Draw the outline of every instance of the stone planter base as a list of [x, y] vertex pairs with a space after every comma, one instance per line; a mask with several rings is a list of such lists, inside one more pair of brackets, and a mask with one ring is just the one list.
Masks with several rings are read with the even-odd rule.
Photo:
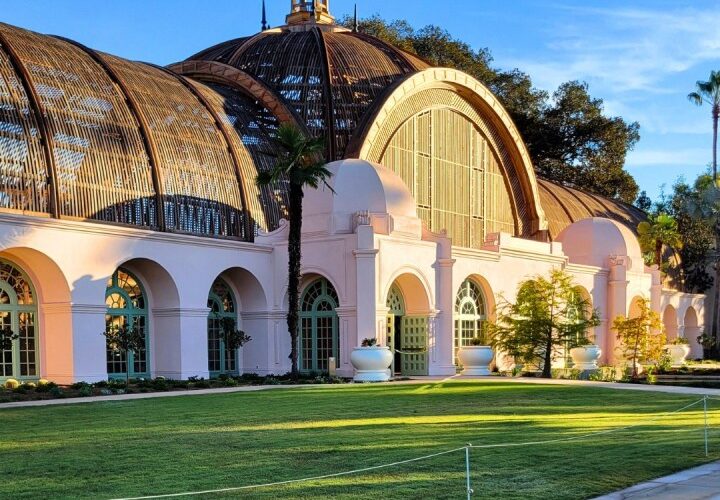
[[601, 349], [596, 345], [589, 345], [581, 347], [575, 347], [570, 350], [570, 354], [573, 361], [573, 368], [580, 370], [594, 370], [598, 369], [597, 361], [598, 361], [602, 353]]
[[389, 368], [392, 362], [393, 356], [389, 348], [384, 346], [374, 346], [370, 347], [356, 347], [351, 354], [350, 360], [355, 370], [353, 380], [357, 382], [377, 382], [388, 381], [390, 377], [390, 372]]
[[669, 344], [665, 346], [671, 359], [671, 367], [678, 367], [682, 366], [686, 364], [686, 359], [690, 353], [690, 349], [689, 345], [683, 344]]
[[492, 348], [488, 346], [463, 346], [458, 351], [457, 355], [459, 360], [463, 367], [462, 375], [479, 376], [486, 376], [491, 374], [489, 367], [494, 355]]

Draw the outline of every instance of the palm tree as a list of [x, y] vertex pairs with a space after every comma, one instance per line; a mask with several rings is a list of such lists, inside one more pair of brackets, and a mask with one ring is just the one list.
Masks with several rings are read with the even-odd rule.
[[699, 106], [705, 102], [711, 106], [711, 112], [713, 123], [713, 160], [712, 164], [713, 172], [713, 179], [716, 186], [718, 181], [717, 172], [717, 146], [718, 122], [720, 115], [720, 71], [711, 71], [709, 81], [696, 81], [696, 91], [688, 94], [688, 99], [695, 104]]
[[308, 138], [295, 125], [283, 124], [277, 130], [277, 144], [281, 150], [278, 156], [278, 160], [271, 170], [258, 173], [256, 181], [258, 185], [276, 185], [286, 182], [289, 186], [289, 227], [288, 250], [289, 257], [288, 266], [288, 302], [287, 325], [291, 338], [291, 352], [290, 357], [292, 364], [291, 374], [296, 379], [298, 375], [298, 351], [299, 293], [301, 254], [301, 239], [303, 190], [305, 186], [316, 188], [322, 183], [329, 187], [326, 180], [333, 174], [325, 167], [326, 163], [323, 156], [325, 141], [322, 137]]
[[650, 215], [648, 221], [644, 221], [639, 224], [637, 228], [641, 247], [644, 253], [652, 255], [652, 263], [656, 264], [658, 268], [662, 268], [662, 254], [663, 246], [668, 246], [678, 251], [682, 246], [682, 241], [678, 229], [676, 220], [672, 216], [662, 213], [655, 216]]

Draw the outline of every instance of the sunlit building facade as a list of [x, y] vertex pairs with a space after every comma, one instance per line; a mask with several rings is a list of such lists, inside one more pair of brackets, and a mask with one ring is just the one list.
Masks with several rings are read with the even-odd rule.
[[[303, 276], [299, 331], [300, 369], [310, 372], [330, 371], [334, 362], [338, 375], [352, 376], [349, 354], [367, 336], [407, 353], [396, 355], [393, 370], [402, 375], [454, 375], [456, 350], [476, 334], [482, 321], [491, 320], [500, 294], [511, 300], [522, 279], [560, 267], [569, 270], [600, 315], [601, 324], [590, 333], [603, 350], [604, 363], [617, 362], [613, 317], [633, 314], [635, 301], [645, 296], [663, 317], [669, 335], [690, 338], [694, 357], [702, 353], [694, 341], [702, 326], [704, 297], [664, 288], [659, 271], [644, 265], [634, 230], [644, 214], [631, 206], [537, 178], [521, 137], [505, 109], [486, 87], [462, 71], [435, 67], [380, 40], [335, 24], [326, 1], [293, 1], [285, 25], [217, 45], [167, 67], [129, 61], [67, 40], [0, 24], [0, 317], [3, 327], [14, 332], [11, 348], [0, 352], [0, 378], [97, 381], [116, 376], [186, 378], [245, 372], [284, 373], [289, 370], [290, 337], [285, 323], [287, 268], [286, 186], [258, 187], [254, 177], [275, 162], [277, 126], [290, 122], [308, 135], [325, 137], [332, 189], [306, 190], [303, 220]], [[126, 358], [107, 348], [103, 330], [125, 324], [144, 332], [146, 348]], [[219, 333], [229, 318], [253, 339], [238, 351], [226, 349]]]

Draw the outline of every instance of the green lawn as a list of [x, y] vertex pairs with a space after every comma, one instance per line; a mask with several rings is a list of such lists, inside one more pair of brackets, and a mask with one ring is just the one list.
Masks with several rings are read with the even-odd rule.
[[[698, 397], [581, 387], [469, 382], [452, 382], [415, 385], [357, 385], [288, 389], [219, 395], [176, 397], [129, 401], [0, 410], [0, 498], [107, 498], [215, 489], [313, 476], [407, 459], [472, 443], [479, 444], [532, 441], [559, 438], [642, 422], [661, 412], [679, 408]], [[634, 429], [568, 442], [505, 448], [475, 449], [471, 450], [471, 476], [476, 498], [582, 498], [604, 493], [720, 457], [720, 434], [711, 432], [711, 457], [704, 457], [701, 405], [689, 410]], [[284, 486], [200, 496], [196, 498], [311, 498], [464, 498], [464, 451], [427, 460], [361, 474]], [[720, 425], [720, 401], [713, 401], [710, 422], [715, 431]]]

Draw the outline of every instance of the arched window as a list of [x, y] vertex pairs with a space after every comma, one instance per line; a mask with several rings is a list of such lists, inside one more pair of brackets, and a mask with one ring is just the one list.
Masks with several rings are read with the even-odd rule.
[[486, 136], [475, 123], [464, 114], [450, 108], [436, 107], [413, 116], [400, 126], [390, 139], [380, 162], [400, 176], [412, 193], [417, 205], [418, 216], [430, 230], [437, 232], [445, 229], [452, 240], [453, 245], [477, 248], [483, 246], [486, 234], [502, 231], [512, 234], [516, 233], [515, 217], [509, 189], [504, 177], [502, 164], [497, 153]]
[[301, 371], [314, 371], [325, 372], [329, 370], [328, 358], [333, 356], [337, 367], [339, 363], [338, 320], [335, 309], [339, 303], [336, 292], [333, 287], [326, 279], [320, 278], [308, 285], [302, 295], [300, 311], [300, 336], [299, 362]]
[[237, 373], [237, 350], [232, 351], [225, 348], [225, 344], [222, 337], [223, 325], [229, 323], [237, 325], [237, 317], [234, 297], [230, 288], [224, 280], [217, 278], [213, 284], [209, 294], [207, 304], [210, 309], [207, 322], [208, 348], [208, 366], [211, 377], [224, 373]]
[[467, 279], [461, 284], [456, 297], [455, 307], [454, 354], [462, 346], [469, 345], [471, 339], [481, 335], [482, 323], [486, 318], [486, 310], [484, 296], [479, 286], [471, 280]]
[[106, 352], [108, 375], [112, 377], [117, 376], [125, 376], [129, 368], [129, 377], [147, 377], [150, 373], [148, 359], [149, 344], [147, 306], [144, 291], [138, 279], [125, 269], [119, 268], [108, 281], [106, 292], [106, 328], [126, 326], [137, 329], [145, 336], [145, 348], [135, 353], [131, 352], [127, 354], [115, 351], [108, 347]]
[[10, 262], [0, 260], [0, 328], [8, 333], [8, 337], [18, 337], [10, 340], [7, 350], [0, 345], [0, 378], [32, 379], [38, 377], [37, 334], [36, 329], [37, 307], [32, 286], [27, 276]]

